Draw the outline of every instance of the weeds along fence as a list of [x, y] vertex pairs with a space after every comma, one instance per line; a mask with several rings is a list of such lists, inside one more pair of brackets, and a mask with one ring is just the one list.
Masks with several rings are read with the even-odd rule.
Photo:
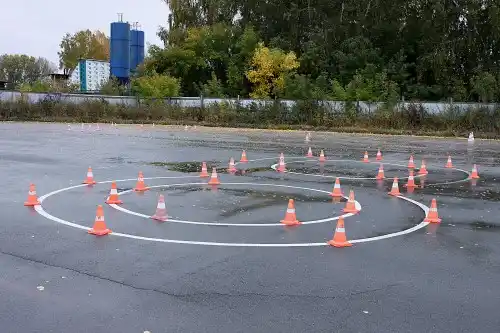
[[430, 102], [415, 103], [409, 102], [400, 102], [393, 105], [382, 103], [327, 101], [316, 101], [264, 100], [240, 99], [190, 98], [186, 97], [161, 100], [143, 100], [127, 96], [102, 96], [96, 95], [23, 93], [6, 91], [0, 92], [0, 120], [19, 120], [91, 122], [105, 121], [124, 122], [151, 122], [177, 124], [186, 124], [193, 123], [218, 126], [280, 128], [309, 128], [364, 132], [419, 134], [464, 135], [469, 131], [477, 131], [487, 137], [500, 137], [500, 108], [495, 104], [461, 103], [448, 102], [444, 103]]

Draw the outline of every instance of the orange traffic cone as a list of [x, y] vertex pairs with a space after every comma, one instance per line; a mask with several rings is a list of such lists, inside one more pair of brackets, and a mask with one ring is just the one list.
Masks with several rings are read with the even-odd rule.
[[243, 150], [241, 156], [240, 163], [247, 163], [248, 161], [246, 154], [246, 152], [247, 151]]
[[313, 157], [313, 155], [311, 147], [310, 146], [306, 155], [306, 157], [311, 158]]
[[346, 213], [354, 213], [354, 214], [359, 212], [360, 211], [356, 209], [355, 199], [354, 192], [353, 190], [350, 190], [350, 192], [348, 200], [344, 209], [342, 210]]
[[337, 198], [343, 197], [343, 194], [340, 186], [340, 182], [339, 178], [336, 178], [334, 187], [330, 196], [335, 197], [339, 197]]
[[393, 181], [392, 187], [390, 192], [388, 194], [393, 196], [397, 196], [401, 195], [401, 194], [399, 190], [398, 179], [396, 176]]
[[279, 162], [277, 170], [279, 172], [284, 172], [286, 171], [286, 167], [284, 158], [284, 154], [282, 153], [281, 153], [279, 158]]
[[445, 167], [446, 168], [453, 168], [451, 156], [449, 155], [448, 154], [448, 159], [446, 164]]
[[118, 191], [117, 190], [117, 186], [115, 181], [113, 181], [111, 185], [110, 195], [109, 196], [106, 201], [107, 204], [120, 204], [124, 203], [119, 199]]
[[103, 211], [103, 207], [100, 205], [98, 205], [94, 224], [93, 228], [88, 231], [89, 234], [92, 234], [98, 236], [103, 236], [108, 234], [111, 233], [111, 230], [107, 228], [107, 227], [105, 223]]
[[478, 179], [481, 177], [479, 177], [476, 164], [474, 164], [472, 170], [470, 178], [473, 179]]
[[220, 183], [219, 179], [218, 178], [217, 172], [215, 167], [213, 167], [211, 177], [208, 183], [210, 185], [219, 185]]
[[159, 221], [167, 221], [168, 218], [167, 213], [164, 196], [160, 194], [158, 200], [156, 212], [151, 218], [152, 219]]
[[324, 153], [324, 152], [325, 151], [321, 150], [319, 158], [319, 162], [325, 162], [326, 160]]
[[383, 180], [385, 177], [384, 173], [383, 164], [380, 164], [377, 176], [376, 177], [377, 180]]
[[407, 183], [403, 186], [409, 188], [414, 188], [418, 187], [415, 183], [414, 178], [414, 174], [413, 170], [409, 170], [409, 175]]
[[368, 155], [367, 151], [365, 151], [363, 159], [363, 162], [368, 163], [369, 161]]
[[427, 169], [426, 168], [425, 160], [422, 160], [420, 169], [419, 170], [418, 174], [421, 175], [427, 175], [428, 173]]
[[202, 169], [200, 174], [200, 178], [207, 178], [211, 175], [208, 174], [206, 162], [202, 162]]
[[436, 199], [432, 199], [431, 206], [426, 218], [425, 218], [424, 222], [435, 223], [440, 223], [441, 221], [441, 220], [438, 215], [437, 207], [437, 203]]
[[228, 172], [233, 173], [237, 171], [236, 167], [235, 166], [234, 158], [232, 157], [231, 157], [228, 168]]
[[145, 184], [143, 174], [141, 170], [139, 173], [137, 182], [135, 188], [132, 190], [139, 192], [141, 192], [149, 190], [149, 189]]
[[376, 159], [377, 161], [381, 161], [383, 159], [382, 154], [379, 148], [376, 155]]
[[283, 224], [290, 226], [295, 225], [299, 225], [300, 223], [297, 219], [295, 210], [294, 201], [293, 199], [289, 199], [289, 201], [285, 216], [285, 218], [280, 222]]
[[334, 235], [332, 240], [328, 241], [328, 244], [335, 247], [349, 247], [353, 245], [348, 241], [347, 240], [345, 230], [344, 221], [344, 217], [340, 216], [339, 220], [338, 220]]
[[30, 184], [29, 189], [28, 197], [26, 203], [25, 201], [24, 206], [33, 206], [40, 205], [40, 203], [37, 197], [36, 193], [36, 189], [34, 184]]
[[408, 164], [408, 168], [410, 169], [414, 169], [415, 167], [413, 155], [410, 155], [409, 161]]
[[88, 168], [86, 180], [83, 183], [83, 184], [92, 185], [96, 184], [96, 182], [93, 177], [92, 167], [91, 169], [90, 165]]

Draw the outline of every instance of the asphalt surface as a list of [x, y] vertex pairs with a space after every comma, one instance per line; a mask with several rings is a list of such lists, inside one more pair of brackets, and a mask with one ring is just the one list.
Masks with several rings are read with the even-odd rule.
[[[0, 170], [4, 176], [0, 193], [0, 208], [3, 214], [0, 226], [0, 332], [256, 332], [497, 332], [500, 325], [498, 310], [500, 303], [500, 267], [499, 142], [477, 140], [472, 146], [466, 140], [312, 133], [311, 143], [304, 142], [304, 133], [197, 128], [103, 125], [82, 130], [75, 125], [20, 123], [1, 123], [0, 128]], [[146, 179], [147, 186], [180, 185], [154, 188], [144, 194], [128, 193], [121, 195], [126, 209], [146, 215], [154, 214], [158, 193], [165, 193], [168, 213], [174, 219], [215, 223], [207, 225], [152, 221], [104, 206], [106, 224], [116, 233], [155, 238], [204, 242], [282, 244], [326, 242], [332, 237], [336, 221], [294, 227], [266, 226], [283, 219], [289, 197], [295, 199], [298, 219], [305, 222], [340, 215], [345, 203], [334, 203], [328, 194], [313, 190], [331, 191], [335, 176], [368, 178], [376, 175], [379, 163], [359, 163], [365, 149], [373, 160], [379, 146], [384, 155], [384, 166], [387, 178], [407, 176], [406, 162], [412, 152], [418, 167], [423, 157], [430, 173], [424, 180], [425, 187], [408, 194], [402, 186], [403, 195], [429, 206], [431, 199], [436, 197], [442, 224], [428, 226], [407, 235], [360, 244], [340, 249], [325, 246], [272, 248], [268, 247], [216, 246], [162, 243], [114, 236], [94, 237], [82, 230], [57, 223], [24, 206], [30, 181], [36, 184], [38, 196], [81, 183], [91, 165], [97, 181], [135, 179], [139, 170], [147, 177], [174, 177]], [[341, 179], [343, 191], [354, 190], [363, 211], [344, 220], [348, 239], [372, 237], [408, 229], [422, 222], [425, 213], [412, 203], [386, 195], [393, 181]], [[43, 209], [54, 216], [87, 227], [92, 227], [97, 204], [102, 204], [110, 189], [108, 183], [89, 187], [80, 187], [52, 195], [43, 202]], [[204, 160], [225, 170], [230, 156], [238, 160], [243, 148], [251, 161], [235, 175], [219, 174], [223, 184], [214, 189], [202, 184], [181, 185], [204, 182], [194, 170]], [[462, 171], [443, 169], [448, 152], [456, 168], [468, 171], [477, 162], [481, 179], [473, 184]], [[324, 148], [328, 161], [323, 165], [302, 158], [310, 145], [315, 153]], [[290, 174], [278, 174], [270, 168], [283, 151]], [[131, 189], [136, 181], [118, 182], [119, 191]]]

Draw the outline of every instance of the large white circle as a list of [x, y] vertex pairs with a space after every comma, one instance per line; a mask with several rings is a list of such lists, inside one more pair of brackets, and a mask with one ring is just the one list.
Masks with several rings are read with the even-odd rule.
[[[329, 246], [326, 242], [308, 243], [234, 243], [212, 242], [208, 242], [168, 239], [160, 238], [144, 237], [130, 234], [113, 232], [109, 236], [122, 237], [132, 239], [155, 242], [192, 245], [218, 246], [229, 247], [268, 247], [276, 248], [297, 247], [316, 247]], [[56, 194], [73, 189], [88, 186], [84, 184], [81, 184], [57, 190], [39, 197], [40, 204], [34, 207], [38, 213], [48, 219], [60, 224], [87, 231], [91, 229], [86, 226], [68, 221], [54, 216], [45, 211], [41, 205], [47, 198]], [[411, 228], [401, 231], [384, 235], [373, 237], [359, 239], [349, 240], [350, 243], [362, 243], [391, 238], [408, 234], [425, 227], [430, 223], [423, 221], [421, 223]], [[430, 208], [423, 204], [403, 196], [396, 197], [414, 204], [421, 208], [424, 212], [426, 216]], [[144, 179], [161, 179], [184, 178], [194, 178], [198, 176], [184, 176], [182, 177], [176, 176], [174, 177], [153, 177]], [[117, 180], [116, 182], [135, 181], [137, 178]], [[113, 181], [102, 181], [97, 184], [111, 183]]]

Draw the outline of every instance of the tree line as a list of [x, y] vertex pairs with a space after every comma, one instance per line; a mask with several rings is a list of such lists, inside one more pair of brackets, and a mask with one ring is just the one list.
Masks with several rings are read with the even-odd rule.
[[[394, 97], [409, 100], [423, 100], [496, 101], [500, 99], [500, 79], [498, 67], [500, 55], [500, 3], [490, 0], [391, 1], [385, 0], [164, 0], [171, 10], [169, 26], [159, 32], [165, 47], [153, 47], [145, 65], [145, 72], [169, 75], [179, 79], [181, 83], [181, 92], [185, 95], [205, 94], [215, 96], [255, 96], [273, 98], [306, 98], [327, 97], [336, 99], [344, 97], [381, 100]], [[294, 57], [297, 63], [280, 63], [285, 56]]]
[[[160, 28], [158, 34], [164, 45], [150, 47], [148, 56], [132, 81], [131, 91], [127, 92], [113, 80], [102, 88], [103, 94], [132, 93], [145, 97], [192, 96], [314, 100], [324, 99], [377, 102], [391, 102], [399, 99], [437, 101], [446, 100], [492, 102], [500, 102], [500, 3], [492, 0], [413, 0], [407, 1], [365, 0], [162, 0], [169, 6], [171, 14], [166, 21], [166, 27]], [[65, 35], [61, 41], [59, 55], [59, 68], [69, 72], [75, 67], [79, 58], [109, 59], [109, 39], [104, 33], [87, 30]], [[36, 76], [18, 66], [16, 71], [5, 69], [14, 66], [7, 59], [12, 56], [5, 55], [0, 60], [0, 78], [32, 85]]]

